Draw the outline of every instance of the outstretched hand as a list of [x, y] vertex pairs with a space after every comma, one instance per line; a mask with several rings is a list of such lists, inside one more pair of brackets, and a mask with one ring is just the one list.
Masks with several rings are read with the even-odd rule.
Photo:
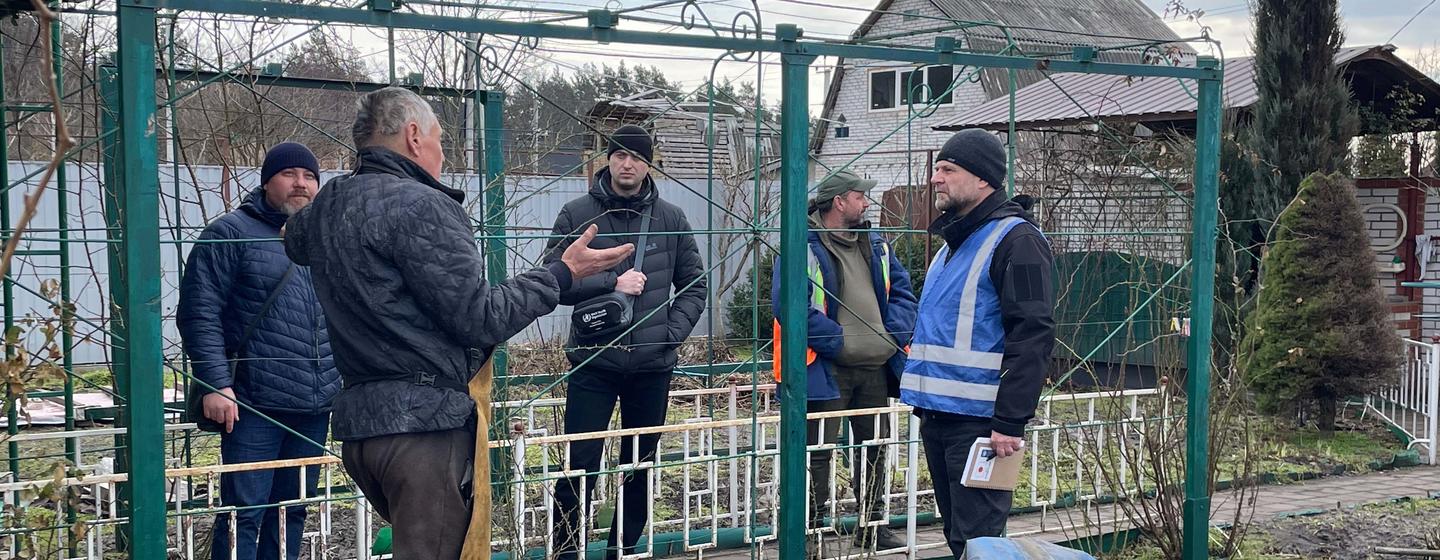
[[611, 269], [633, 253], [635, 248], [633, 242], [609, 249], [594, 249], [589, 246], [596, 236], [599, 227], [592, 223], [576, 241], [571, 244], [562, 254], [561, 261], [569, 267], [574, 278], [578, 279]]

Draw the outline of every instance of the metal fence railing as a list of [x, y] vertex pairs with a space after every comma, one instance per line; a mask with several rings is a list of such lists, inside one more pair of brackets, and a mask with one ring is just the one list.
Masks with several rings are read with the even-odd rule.
[[1423, 447], [1426, 451], [1425, 456], [1430, 465], [1437, 465], [1437, 437], [1440, 433], [1440, 345], [1404, 339], [1405, 358], [1399, 373], [1398, 382], [1375, 391], [1365, 397], [1366, 410], [1376, 415], [1407, 435], [1410, 447]]
[[[596, 482], [594, 504], [581, 512], [586, 542], [604, 542], [611, 521], [629, 515], [617, 497], [618, 484], [627, 473], [644, 470], [650, 505], [639, 551], [626, 557], [695, 556], [703, 551], [754, 547], [762, 557], [773, 557], [779, 508], [779, 411], [775, 385], [736, 384], [719, 387], [671, 391], [669, 422], [660, 427], [560, 435], [564, 398], [495, 403], [497, 411], [507, 411], [512, 434], [491, 444], [497, 455], [494, 545], [511, 558], [550, 558], [555, 554], [555, 485], [581, 473], [567, 469], [570, 442], [602, 439], [606, 450]], [[919, 422], [905, 405], [878, 408], [809, 414], [810, 419], [824, 424], [862, 416], [884, 435], [868, 441], [850, 441], [847, 421], [838, 442], [807, 446], [832, 464], [833, 477], [826, 482], [834, 499], [817, 513], [813, 495], [805, 502], [809, 513], [829, 521], [808, 531], [805, 539], [822, 544], [826, 559], [868, 553], [853, 545], [850, 533], [858, 528], [889, 523], [910, 545], [901, 551], [913, 555], [946, 545], [916, 535], [939, 519], [919, 437]], [[1027, 436], [1027, 469], [1015, 494], [1015, 506], [1046, 510], [1086, 505], [1147, 489], [1142, 473], [1125, 471], [1133, 461], [1118, 461], [1119, 476], [1101, 477], [1094, 447], [1118, 448], [1144, 440], [1147, 430], [1168, 429], [1179, 435], [1184, 425], [1169, 416], [1171, 405], [1157, 389], [1044, 396]], [[166, 470], [169, 557], [189, 560], [211, 557], [208, 544], [217, 513], [238, 511], [218, 501], [221, 473], [313, 466], [321, 468], [317, 495], [263, 507], [276, 507], [282, 532], [288, 507], [306, 506], [309, 514], [302, 542], [305, 558], [371, 560], [373, 543], [383, 524], [346, 478], [337, 456], [330, 455], [305, 459], [176, 468]], [[52, 527], [10, 527], [0, 531], [0, 557], [15, 557], [22, 545], [45, 541], [52, 558], [98, 560], [120, 551], [119, 529], [126, 520], [118, 494], [125, 477], [86, 451], [90, 464], [81, 464], [65, 476], [0, 483], [0, 500], [54, 513]], [[864, 451], [878, 446], [886, 451], [880, 480], [883, 510], [875, 521], [857, 521], [858, 505], [850, 490], [857, 476], [866, 480]], [[652, 461], [618, 456], [622, 440], [659, 435], [658, 451]], [[20, 435], [27, 442], [114, 436], [122, 430], [109, 428]], [[73, 528], [64, 522], [65, 502], [84, 513]], [[1083, 520], [1071, 527], [1046, 526], [1013, 534], [1082, 529]], [[194, 424], [171, 424], [171, 432], [190, 430]], [[225, 526], [234, 544], [235, 523]], [[308, 469], [299, 468], [300, 488]]]
[[[651, 499], [641, 543], [655, 543], [626, 558], [645, 558], [733, 547], [756, 546], [764, 551], [777, 537], [772, 529], [779, 515], [779, 418], [774, 385], [734, 386], [671, 392], [672, 419], [663, 427], [557, 435], [547, 427], [560, 413], [563, 398], [498, 404], [513, 407], [521, 424], [512, 439], [491, 444], [508, 451], [508, 513], [495, 527], [495, 545], [529, 557], [554, 557], [558, 519], [554, 498], [557, 485], [585, 473], [567, 470], [569, 443], [602, 439], [607, 450], [594, 486], [595, 504], [581, 512], [587, 542], [605, 541], [611, 520], [627, 516], [615, 490], [627, 474], [641, 472]], [[875, 552], [855, 547], [849, 534], [863, 527], [891, 524], [909, 545], [893, 552], [917, 553], [946, 546], [916, 537], [923, 525], [939, 520], [919, 437], [919, 423], [907, 405], [876, 408], [807, 414], [809, 419], [823, 424], [858, 417], [875, 424], [873, 433], [886, 435], [860, 442], [842, 436], [837, 443], [808, 445], [810, 454], [827, 454], [834, 474], [827, 482], [832, 501], [819, 506], [811, 493], [806, 502], [807, 518], [829, 521], [807, 530], [806, 539], [819, 544], [825, 558], [842, 558]], [[1144, 477], [1121, 459], [1119, 477], [1101, 477], [1093, 446], [1106, 447], [1104, 454], [1145, 439], [1148, 429], [1183, 430], [1183, 422], [1168, 417], [1170, 406], [1157, 388], [1125, 391], [1051, 395], [1042, 399], [1036, 422], [1027, 430], [1027, 469], [1015, 494], [1015, 506], [1046, 510], [1138, 493], [1146, 489]], [[868, 476], [864, 452], [875, 446], [885, 450], [880, 484], [883, 510], [874, 520], [861, 521], [851, 487]], [[635, 448], [640, 438], [660, 436], [654, 460], [614, 453], [628, 437]], [[1068, 530], [1073, 527], [1042, 526], [1038, 531]], [[1121, 453], [1145, 453], [1135, 448]]]

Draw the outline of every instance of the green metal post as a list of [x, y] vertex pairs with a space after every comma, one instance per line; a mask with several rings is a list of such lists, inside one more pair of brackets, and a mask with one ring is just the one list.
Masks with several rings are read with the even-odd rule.
[[[1214, 292], [1215, 283], [1218, 199], [1218, 162], [1220, 150], [1221, 109], [1221, 81], [1217, 79], [1200, 79], [1199, 84], [1197, 135], [1197, 150], [1194, 177], [1195, 192], [1192, 220], [1192, 275], [1191, 288], [1192, 326], [1188, 350], [1187, 409], [1187, 446], [1182, 557], [1188, 560], [1207, 559], [1210, 504], [1209, 481], [1209, 411]], [[1212, 57], [1200, 57], [1196, 64], [1202, 69], [1218, 69], [1218, 61]]]
[[[504, 238], [507, 217], [504, 182], [503, 127], [504, 91], [480, 91], [477, 72], [477, 97], [483, 100], [483, 148], [482, 152], [484, 205], [483, 227], [486, 237], [483, 245], [487, 264], [486, 278], [491, 282], [502, 282], [507, 276], [507, 244]], [[506, 345], [502, 344], [494, 348], [492, 369], [494, 377], [492, 402], [504, 401], [508, 396], [507, 361]], [[508, 479], [506, 466], [511, 462], [507, 450], [497, 449], [491, 453], [492, 496], [505, 496], [504, 484]], [[498, 430], [491, 430], [491, 439], [505, 436]], [[508, 410], [492, 416], [491, 428], [500, 415], [508, 415]], [[477, 55], [477, 64], [485, 63]]]
[[1013, 197], [1016, 191], [1015, 178], [1015, 164], [1017, 155], [1015, 115], [1016, 107], [1016, 93], [1018, 86], [1016, 70], [1012, 68], [1008, 70], [1009, 89], [1008, 94], [1008, 102], [1009, 120], [1007, 132], [1007, 160], [1006, 195]]
[[[504, 182], [503, 121], [504, 91], [484, 91], [483, 111], [484, 117], [484, 208], [485, 218], [484, 223], [487, 239], [484, 246], [487, 260], [487, 279], [491, 282], [503, 281], [507, 275], [507, 244], [504, 238], [507, 217]], [[496, 390], [502, 390], [507, 366], [505, 346], [496, 347], [494, 367], [496, 382]]]
[[[119, 78], [117, 68], [111, 65], [102, 65], [97, 73], [102, 100], [101, 125], [102, 136], [103, 190], [102, 205], [107, 235], [118, 239], [119, 243], [106, 244], [108, 278], [107, 285], [110, 302], [106, 315], [110, 317], [108, 327], [114, 388], [116, 395], [128, 395], [127, 343], [129, 337], [126, 320], [121, 311], [129, 307], [125, 295], [121, 253], [124, 241], [123, 232], [119, 229], [120, 217], [121, 178], [124, 159], [118, 131], [119, 107]], [[126, 453], [116, 453], [116, 472], [129, 472], [129, 459]], [[128, 449], [125, 435], [115, 435], [114, 442], [116, 449]], [[121, 515], [128, 515], [128, 504], [122, 500], [119, 507]], [[129, 546], [121, 535], [117, 548], [122, 552]]]
[[807, 400], [806, 351], [808, 335], [806, 325], [808, 276], [806, 271], [807, 231], [808, 152], [809, 135], [808, 92], [809, 68], [814, 56], [783, 53], [781, 60], [781, 231], [780, 254], [785, 255], [781, 262], [781, 317], [785, 319], [783, 326], [780, 357], [783, 372], [780, 390], [781, 424], [780, 450], [781, 454], [780, 485], [779, 553], [782, 560], [800, 560], [806, 557], [805, 541], [807, 488], [806, 477], [806, 412]]
[[[9, 183], [7, 127], [9, 112], [3, 110], [6, 100], [3, 87], [0, 87], [0, 185], [7, 187], [7, 191], [0, 195], [0, 229], [10, 233], [12, 227]], [[13, 284], [8, 277], [0, 280], [2, 285], [4, 312], [4, 327], [7, 334], [15, 324]], [[19, 445], [13, 439], [7, 445], [9, 459], [8, 464], [12, 480], [20, 480], [19, 463]], [[18, 413], [14, 407], [10, 407], [7, 416], [7, 433], [13, 436], [17, 434], [19, 429]], [[4, 84], [3, 64], [0, 64], [0, 85]], [[12, 355], [12, 349], [7, 346], [5, 355], [8, 360]], [[7, 398], [15, 397], [7, 386]], [[13, 503], [18, 506], [20, 496], [16, 496]], [[1, 57], [4, 50], [0, 50]]]
[[[69, 244], [69, 200], [72, 193], [67, 179], [66, 162], [62, 161], [54, 177], [57, 196], [60, 277], [59, 281], [62, 325], [61, 333], [62, 367], [66, 373], [64, 384], [65, 430], [71, 431], [75, 429], [74, 372], [73, 352], [74, 344], [73, 330], [70, 312], [72, 283]], [[60, 97], [64, 99], [62, 33], [60, 20], [52, 22], [51, 31], [53, 70], [56, 87]], [[77, 440], [68, 437], [65, 441], [65, 455], [77, 467], [80, 459], [77, 455]], [[77, 521], [77, 513], [73, 505], [67, 503], [65, 510], [67, 524], [72, 525]], [[70, 538], [67, 545], [67, 551], [70, 557], [77, 556], [78, 550], [76, 539]], [[58, 9], [58, 2], [52, 2], [51, 6]]]
[[125, 403], [121, 412], [128, 439], [124, 454], [128, 460], [128, 480], [122, 487], [122, 497], [130, 504], [129, 520], [123, 529], [130, 544], [129, 557], [139, 559], [163, 558], [167, 555], [163, 434], [161, 289], [158, 159], [157, 154], [155, 76], [156, 9], [122, 2], [118, 8], [119, 141], [124, 150], [125, 165], [120, 172], [120, 224], [124, 239], [119, 270], [111, 273], [121, 275], [127, 306], [121, 309], [127, 330]]
[[[174, 243], [176, 263], [176, 277], [183, 277], [185, 271], [184, 244], [180, 243], [183, 238], [183, 205], [178, 202], [183, 200], [181, 191], [179, 155], [181, 154], [181, 146], [178, 119], [179, 101], [177, 97], [176, 82], [175, 53], [177, 24], [173, 19], [168, 27], [168, 36], [166, 40], [167, 60], [167, 69], [165, 77], [169, 132], [172, 194], [174, 201], [171, 230]], [[186, 467], [194, 467], [193, 438], [192, 431], [186, 429], [180, 436], [182, 448], [182, 464]], [[186, 371], [191, 371], [188, 356], [181, 352], [180, 357], [180, 367]], [[179, 384], [187, 398], [192, 380], [185, 378]], [[193, 482], [193, 479], [187, 478], [187, 482]]]

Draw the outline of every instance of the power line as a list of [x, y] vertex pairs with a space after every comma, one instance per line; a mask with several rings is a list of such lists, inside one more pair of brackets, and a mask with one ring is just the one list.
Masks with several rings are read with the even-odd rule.
[[1412, 16], [1398, 29], [1384, 43], [1389, 44], [1405, 29], [1416, 19], [1429, 8], [1436, 3], [1437, 0], [1431, 0], [1427, 4], [1420, 9], [1417, 13]]

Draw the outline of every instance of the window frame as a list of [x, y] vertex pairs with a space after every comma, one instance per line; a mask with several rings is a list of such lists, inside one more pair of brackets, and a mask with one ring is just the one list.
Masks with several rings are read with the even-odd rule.
[[[906, 95], [902, 76], [917, 71], [921, 72], [924, 79], [923, 83], [928, 85], [931, 78], [930, 69], [947, 66], [951, 67], [951, 85], [955, 83], [954, 65], [927, 65], [925, 66], [912, 66], [877, 68], [871, 70], [866, 74], [867, 112], [878, 113], [899, 111], [907, 108], [908, 104], [904, 103]], [[890, 74], [893, 86], [892, 97], [893, 106], [876, 108], [875, 103], [875, 81], [877, 74]], [[951, 90], [948, 100], [941, 101], [939, 105], [954, 105], [955, 91]], [[925, 103], [917, 103], [914, 105], [922, 105]]]

